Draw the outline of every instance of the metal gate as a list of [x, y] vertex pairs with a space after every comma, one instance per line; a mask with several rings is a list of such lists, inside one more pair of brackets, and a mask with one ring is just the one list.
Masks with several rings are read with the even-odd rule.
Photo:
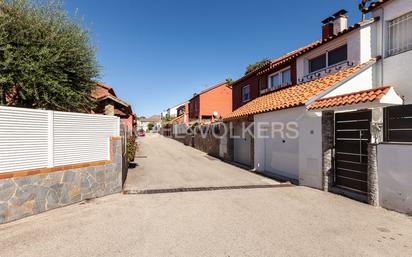
[[368, 145], [370, 142], [370, 133], [371, 111], [367, 110], [368, 111], [362, 111], [342, 113], [335, 113], [335, 161], [334, 165], [335, 169], [334, 178], [335, 186], [354, 191], [359, 193], [366, 194], [367, 190], [368, 164]]

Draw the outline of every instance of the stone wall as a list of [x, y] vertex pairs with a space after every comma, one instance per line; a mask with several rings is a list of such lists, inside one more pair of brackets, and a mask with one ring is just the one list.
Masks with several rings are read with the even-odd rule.
[[327, 192], [330, 191], [333, 185], [333, 159], [334, 137], [334, 129], [335, 131], [334, 122], [334, 111], [324, 111], [322, 114], [322, 156], [322, 174], [323, 180], [322, 182], [323, 186], [323, 190]]
[[56, 168], [47, 169], [42, 171], [38, 174], [33, 175], [12, 177], [0, 180], [0, 224], [12, 221], [53, 209], [79, 202], [85, 200], [121, 192], [122, 188], [122, 166], [121, 141], [116, 139], [111, 141], [112, 147], [112, 161], [106, 161], [95, 163], [100, 165], [84, 164], [70, 166], [73, 168], [54, 171]]
[[221, 143], [221, 139], [220, 137], [224, 132], [222, 125], [218, 124], [212, 125], [201, 125], [194, 128], [191, 133], [184, 135], [173, 135], [173, 139], [174, 139], [184, 144], [195, 148], [217, 158], [221, 158], [220, 153]]
[[[199, 132], [195, 134], [194, 139], [194, 148], [195, 148], [208, 154], [215, 157], [219, 158], [220, 146], [220, 138], [215, 136], [214, 137], [213, 129], [220, 129], [218, 125], [214, 126], [210, 126], [203, 126], [197, 127], [202, 130], [204, 131], [200, 132]], [[220, 131], [214, 134], [219, 135]]]

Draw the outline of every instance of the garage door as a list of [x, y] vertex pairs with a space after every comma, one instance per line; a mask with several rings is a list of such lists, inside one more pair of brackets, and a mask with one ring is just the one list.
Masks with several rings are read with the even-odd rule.
[[265, 139], [265, 171], [270, 172], [276, 175], [280, 175], [288, 178], [295, 179], [299, 179], [299, 144], [298, 139], [283, 138], [279, 137]]
[[[246, 135], [242, 135], [242, 128], [240, 127], [235, 127], [234, 131], [234, 135], [236, 136], [234, 139], [234, 161], [241, 164], [249, 166], [252, 166], [251, 153], [251, 146], [252, 140], [251, 136], [247, 133], [244, 134]], [[239, 137], [241, 138], [236, 138]]]

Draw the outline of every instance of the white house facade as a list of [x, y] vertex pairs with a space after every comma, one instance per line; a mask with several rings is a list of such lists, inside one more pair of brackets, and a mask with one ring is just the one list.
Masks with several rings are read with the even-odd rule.
[[[333, 180], [332, 187], [337, 183], [348, 185], [350, 190], [359, 193], [366, 194], [367, 200], [372, 204], [407, 213], [412, 213], [412, 188], [410, 184], [412, 180], [412, 175], [410, 171], [412, 151], [412, 90], [408, 75], [412, 73], [412, 2], [407, 0], [388, 0], [373, 3], [367, 12], [371, 12], [371, 19], [375, 21], [370, 26], [370, 36], [365, 35], [365, 39], [370, 38], [370, 42], [360, 42], [360, 56], [367, 56], [370, 52], [373, 57], [378, 57], [377, 62], [372, 66], [370, 79], [361, 79], [357, 83], [336, 89], [313, 103], [307, 103], [309, 109], [325, 113], [329, 111], [334, 113], [334, 139], [328, 143], [333, 144], [333, 151], [332, 160], [329, 164], [334, 171], [328, 180]], [[361, 149], [357, 158], [353, 158], [353, 153], [350, 144]], [[329, 140], [324, 137], [322, 143]], [[329, 175], [323, 174], [324, 179]], [[323, 170], [327, 169], [324, 164]]]
[[[241, 107], [225, 118], [226, 122], [243, 117], [254, 121], [253, 156], [253, 169], [294, 181], [299, 184], [337, 193], [375, 205], [407, 213], [412, 213], [412, 172], [410, 172], [412, 151], [412, 89], [409, 78], [412, 71], [412, 0], [381, 0], [373, 3], [363, 11], [370, 17], [348, 28], [346, 11], [342, 10], [323, 21], [323, 39], [300, 50], [290, 58], [296, 58], [296, 70], [297, 84], [277, 89], [254, 100]], [[297, 130], [298, 136], [293, 136]], [[292, 135], [286, 135], [290, 131]]]

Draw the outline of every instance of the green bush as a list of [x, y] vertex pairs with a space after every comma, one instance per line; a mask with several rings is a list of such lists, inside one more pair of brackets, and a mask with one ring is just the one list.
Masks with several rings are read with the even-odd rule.
[[135, 159], [135, 157], [137, 149], [137, 145], [136, 138], [133, 136], [132, 136], [127, 139], [128, 159], [129, 162], [133, 162]]
[[[91, 91], [96, 84], [91, 81], [99, 76], [100, 68], [97, 61], [95, 48], [90, 39], [89, 31], [82, 28], [80, 19], [72, 17], [67, 14], [61, 1], [5, 0], [0, 0], [0, 104], [16, 105], [24, 107], [66, 111], [85, 112], [95, 106], [90, 96]], [[11, 99], [6, 101], [6, 96]]]

